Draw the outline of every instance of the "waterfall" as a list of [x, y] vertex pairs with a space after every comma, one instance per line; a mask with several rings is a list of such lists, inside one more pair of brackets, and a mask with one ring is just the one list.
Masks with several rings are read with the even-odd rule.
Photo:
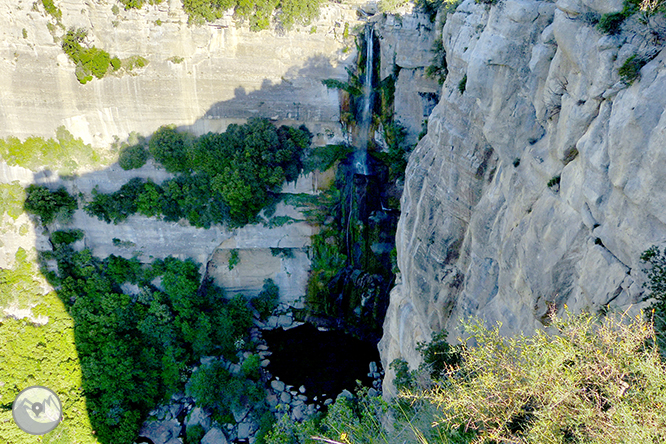
[[363, 95], [361, 101], [361, 108], [360, 119], [358, 123], [358, 134], [356, 151], [354, 157], [354, 165], [357, 174], [368, 175], [367, 148], [369, 141], [369, 135], [372, 116], [371, 110], [372, 96], [373, 54], [374, 54], [373, 43], [373, 27], [368, 25], [365, 32], [366, 48], [366, 57], [365, 76], [363, 84]]

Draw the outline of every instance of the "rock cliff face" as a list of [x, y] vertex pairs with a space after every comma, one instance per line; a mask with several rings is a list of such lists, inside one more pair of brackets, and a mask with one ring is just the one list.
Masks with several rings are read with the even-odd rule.
[[[452, 342], [459, 333], [459, 319], [475, 314], [490, 323], [501, 322], [501, 332], [507, 335], [540, 329], [549, 310], [588, 310], [640, 308], [645, 305], [640, 255], [648, 247], [666, 240], [666, 137], [666, 55], [657, 44], [664, 24], [653, 16], [648, 26], [631, 17], [620, 35], [604, 35], [593, 26], [595, 15], [621, 10], [621, 1], [562, 0], [558, 1], [502, 0], [492, 7], [466, 0], [446, 20], [442, 35], [449, 72], [440, 100], [429, 120], [428, 131], [411, 156], [407, 169], [397, 241], [400, 280], [393, 291], [380, 347], [384, 368], [397, 357], [407, 360], [413, 368], [421, 361], [415, 348], [418, 341], [427, 341], [433, 332], [446, 329]], [[641, 69], [641, 78], [628, 86], [621, 81], [617, 71], [633, 53], [651, 60]], [[391, 394], [393, 373], [388, 370], [383, 387]]]
[[[352, 27], [358, 23], [354, 6], [329, 4], [322, 9], [320, 18], [307, 27], [299, 27], [287, 33], [275, 29], [252, 33], [246, 26], [236, 26], [230, 16], [204, 26], [189, 25], [180, 0], [167, 0], [156, 6], [147, 5], [143, 9], [113, 12], [116, 2], [68, 0], [54, 1], [62, 12], [62, 28], [54, 24], [56, 20], [45, 13], [40, 3], [24, 0], [0, 0], [0, 83], [3, 87], [0, 102], [0, 137], [53, 136], [56, 127], [64, 125], [75, 135], [97, 146], [108, 144], [116, 135], [123, 139], [131, 130], [147, 135], [162, 125], [172, 123], [191, 128], [197, 133], [224, 129], [228, 123], [255, 116], [304, 122], [337, 122], [339, 118], [338, 94], [320, 84], [325, 77], [346, 80], [345, 66], [354, 59], [353, 37], [344, 38], [345, 25]], [[86, 42], [121, 58], [140, 56], [147, 59], [148, 65], [121, 76], [111, 75], [81, 86], [75, 76], [75, 67], [63, 52], [58, 39], [69, 26], [89, 30]]]

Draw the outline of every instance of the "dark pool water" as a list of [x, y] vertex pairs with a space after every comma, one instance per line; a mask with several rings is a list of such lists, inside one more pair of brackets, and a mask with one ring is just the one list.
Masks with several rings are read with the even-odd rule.
[[356, 388], [356, 380], [360, 380], [365, 386], [371, 386], [373, 380], [367, 376], [371, 360], [379, 363], [379, 355], [376, 344], [362, 341], [339, 331], [330, 331], [322, 332], [309, 323], [286, 331], [282, 329], [262, 332], [272, 354], [268, 370], [287, 384], [292, 385], [297, 389], [304, 384], [308, 397], [325, 394], [329, 397], [336, 397], [344, 388], [353, 392]]

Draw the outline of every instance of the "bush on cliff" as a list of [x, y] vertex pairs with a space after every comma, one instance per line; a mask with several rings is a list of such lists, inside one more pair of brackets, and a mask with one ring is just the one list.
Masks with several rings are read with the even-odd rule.
[[[108, 222], [118, 223], [137, 212], [145, 215], [162, 217], [169, 222], [186, 219], [194, 226], [207, 228], [214, 224], [228, 223], [235, 226], [242, 225], [254, 220], [261, 209], [273, 201], [285, 181], [295, 181], [303, 168], [307, 150], [312, 136], [306, 127], [292, 128], [284, 126], [277, 128], [266, 119], [250, 119], [245, 125], [230, 125], [225, 133], [220, 134], [208, 133], [198, 138], [177, 131], [174, 126], [164, 126], [153, 135], [149, 143], [150, 154], [170, 172], [178, 173], [177, 177], [159, 184], [134, 178], [114, 194], [94, 193], [94, 199], [85, 207], [88, 213]], [[122, 152], [120, 157], [131, 154], [130, 165], [139, 165], [144, 153]]]
[[574, 315], [567, 313], [564, 318], [551, 317], [552, 333], [537, 331], [531, 338], [521, 335], [508, 340], [499, 334], [499, 328], [488, 329], [479, 322], [465, 325], [466, 332], [474, 346], [463, 348], [461, 365], [448, 369], [441, 385], [425, 393], [405, 395], [412, 399], [426, 399], [435, 404], [438, 410], [436, 423], [464, 427], [477, 433], [477, 443], [486, 441], [543, 443], [564, 442], [612, 443], [621, 442], [663, 442], [666, 438], [666, 412], [662, 407], [666, 401], [666, 368], [659, 358], [652, 325], [641, 318], [610, 317], [600, 320], [589, 314]]
[[242, 20], [248, 20], [252, 31], [258, 31], [269, 27], [271, 18], [275, 16], [276, 21], [281, 27], [289, 29], [295, 24], [306, 25], [318, 16], [320, 7], [324, 0], [272, 0], [268, 1], [262, 0], [183, 0], [183, 7], [191, 22], [200, 23], [207, 21], [213, 21], [221, 17], [225, 11], [233, 9], [235, 18]]
[[54, 191], [52, 191], [45, 187], [33, 184], [26, 189], [26, 198], [24, 207], [27, 212], [38, 215], [43, 225], [47, 225], [55, 220], [57, 216], [70, 217], [77, 208], [77, 204], [76, 199], [69, 194], [64, 187]]

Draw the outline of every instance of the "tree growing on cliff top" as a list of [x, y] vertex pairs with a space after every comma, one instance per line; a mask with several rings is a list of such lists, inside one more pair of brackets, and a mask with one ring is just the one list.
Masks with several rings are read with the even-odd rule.
[[252, 31], [258, 31], [269, 28], [271, 18], [275, 17], [277, 24], [286, 29], [290, 29], [294, 24], [307, 24], [317, 17], [320, 6], [325, 0], [183, 0], [183, 8], [189, 16], [191, 22], [200, 23], [209, 22], [221, 18], [225, 11], [233, 9], [235, 18], [242, 20], [248, 20]]

